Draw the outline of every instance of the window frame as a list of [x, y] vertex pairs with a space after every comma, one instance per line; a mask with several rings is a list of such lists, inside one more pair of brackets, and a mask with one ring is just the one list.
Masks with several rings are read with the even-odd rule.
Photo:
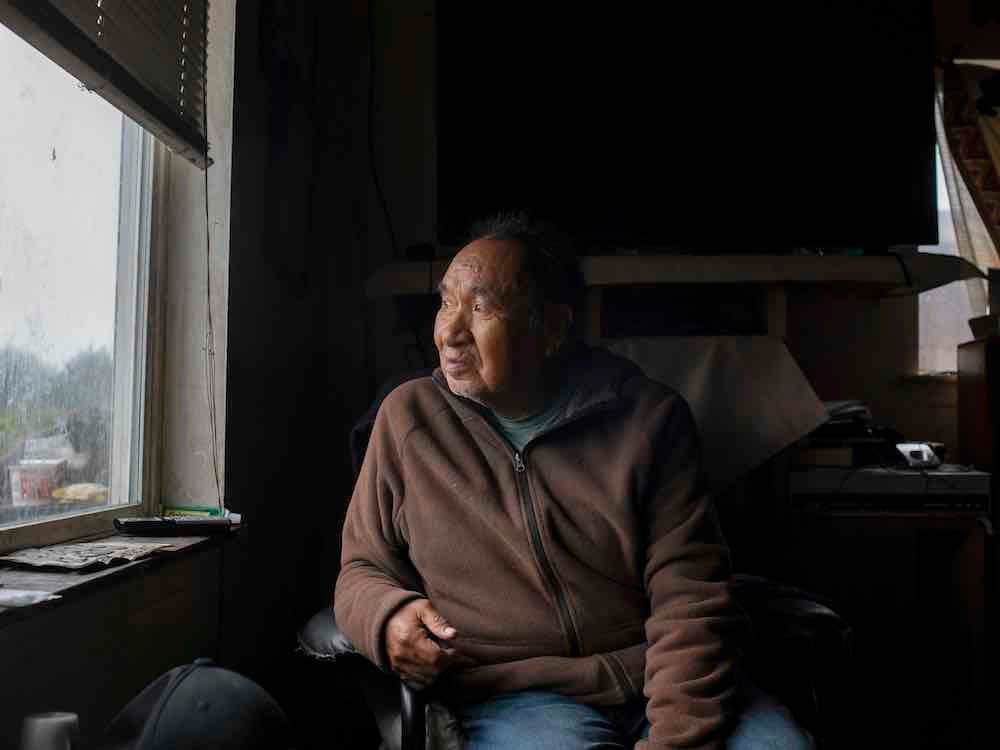
[[[136, 273], [123, 285], [116, 276], [116, 293], [119, 303], [125, 294], [135, 299], [135, 314], [145, 308], [145, 325], [135, 325], [136, 317], [124, 322], [116, 312], [115, 331], [115, 372], [112, 407], [111, 456], [125, 447], [130, 455], [124, 462], [112, 459], [111, 480], [125, 483], [131, 502], [20, 522], [0, 529], [0, 552], [106, 535], [114, 532], [114, 518], [154, 515], [159, 496], [162, 413], [162, 379], [165, 330], [165, 271], [170, 155], [168, 148], [123, 114], [122, 143], [122, 164], [130, 167], [123, 170], [121, 185], [136, 185], [139, 189], [130, 193], [119, 188], [119, 238], [127, 237], [138, 243], [138, 269], [145, 263], [146, 273]], [[119, 252], [116, 273], [120, 274], [127, 263], [123, 253]], [[120, 373], [119, 356], [129, 361], [128, 373]], [[122, 440], [122, 428], [131, 423], [130, 439]], [[127, 413], [116, 407], [120, 398], [126, 398]], [[134, 158], [126, 162], [129, 151]]]

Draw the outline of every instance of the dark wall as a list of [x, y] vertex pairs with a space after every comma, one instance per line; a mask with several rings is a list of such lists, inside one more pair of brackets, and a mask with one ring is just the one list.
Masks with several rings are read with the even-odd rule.
[[[251, 520], [252, 597], [284, 602], [282, 608], [255, 608], [253, 629], [282, 631], [327, 599], [336, 569], [339, 521], [351, 489], [345, 440], [350, 423], [365, 410], [378, 383], [401, 370], [422, 366], [431, 332], [411, 329], [393, 300], [367, 301], [362, 285], [374, 270], [420, 242], [435, 244], [435, 0], [405, 2], [300, 3], [287, 0], [242, 0], [238, 6], [231, 255], [226, 487], [230, 506], [245, 511]], [[793, 299], [788, 344], [824, 398], [862, 397], [895, 418], [890, 381], [915, 365], [915, 302], [876, 306], [866, 301], [839, 301], [841, 330], [829, 323], [829, 299]], [[890, 349], [879, 343], [886, 331], [897, 345]], [[275, 582], [282, 593], [264, 589], [264, 582]], [[304, 508], [314, 520], [300, 523]], [[251, 662], [264, 658], [255, 649]]]
[[227, 506], [246, 515], [247, 535], [241, 558], [231, 556], [223, 657], [227, 664], [261, 681], [292, 714], [309, 709], [311, 697], [321, 692], [328, 704], [336, 687], [335, 677], [304, 672], [293, 656], [295, 632], [313, 612], [330, 602], [337, 568], [340, 523], [350, 492], [347, 434], [350, 421], [365, 408], [369, 388], [365, 362], [365, 310], [361, 284], [368, 271], [366, 188], [362, 171], [365, 55], [364, 4], [240, 0], [237, 6], [227, 394], [226, 465]]
[[[365, 410], [378, 383], [394, 372], [423, 364], [415, 343], [429, 341], [429, 331], [411, 331], [393, 301], [368, 302], [362, 287], [372, 272], [416, 243], [436, 243], [434, 1], [309, 3], [286, 0], [239, 0], [237, 10], [227, 394], [226, 473], [227, 505], [246, 514], [248, 526], [241, 556], [228, 555], [223, 661], [264, 683], [302, 723], [329, 716], [337, 694], [343, 698], [338, 719], [351, 715], [351, 690], [330, 673], [317, 673], [294, 660], [294, 632], [314, 610], [329, 602], [337, 569], [340, 523], [352, 488], [346, 444], [350, 423]], [[910, 367], [915, 355], [915, 303], [876, 306], [863, 302], [844, 301], [835, 325], [828, 322], [826, 303], [797, 297], [791, 300], [789, 344], [824, 397], [888, 398], [889, 380]], [[834, 351], [821, 342], [825, 335], [843, 337], [844, 330], [858, 333]], [[884, 333], [896, 343], [888, 349], [878, 342]]]
[[[253, 514], [275, 513], [272, 534], [289, 534], [283, 545], [300, 538], [290, 512], [336, 513], [342, 509], [346, 474], [346, 427], [365, 409], [377, 383], [399, 370], [424, 364], [414, 344], [429, 342], [429, 331], [411, 331], [392, 300], [366, 301], [362, 285], [372, 272], [416, 243], [435, 243], [435, 0], [405, 2], [300, 3], [287, 0], [242, 0], [238, 8], [230, 291], [227, 488], [231, 504]], [[830, 299], [793, 298], [788, 342], [825, 398], [856, 396], [879, 400], [885, 387], [867, 381], [894, 377], [915, 367], [914, 306], [845, 301], [835, 319], [846, 321], [840, 331], [826, 320]], [[877, 367], [858, 368], [866, 352], [878, 352]], [[897, 345], [889, 350], [878, 342], [887, 330]], [[846, 393], [826, 386], [851, 383]], [[844, 340], [844, 350], [831, 353], [832, 344]]]

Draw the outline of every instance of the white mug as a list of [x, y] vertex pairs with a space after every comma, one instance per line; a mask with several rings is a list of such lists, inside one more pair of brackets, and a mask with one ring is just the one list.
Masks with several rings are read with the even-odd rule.
[[23, 719], [22, 728], [20, 750], [71, 750], [78, 743], [80, 735], [78, 714], [68, 712], [47, 712], [29, 715]]

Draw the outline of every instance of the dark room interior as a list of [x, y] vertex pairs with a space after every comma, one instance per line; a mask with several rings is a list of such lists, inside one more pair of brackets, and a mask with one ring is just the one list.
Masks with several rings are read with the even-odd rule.
[[[582, 339], [628, 357], [692, 401], [716, 509], [736, 572], [810, 592], [842, 617], [844, 657], [808, 651], [821, 677], [801, 694], [819, 748], [993, 748], [999, 735], [991, 695], [997, 686], [995, 496], [989, 479], [1000, 455], [997, 305], [1000, 298], [1000, 129], [1000, 19], [1000, 9], [982, 0], [829, 4], [825, 11], [712, 5], [684, 11], [618, 4], [586, 10], [518, 2], [495, 7], [447, 0], [308, 2], [290, 0], [214, 0], [208, 4], [200, 155], [153, 146], [149, 274], [147, 338], [134, 356], [146, 371], [140, 446], [130, 459], [144, 471], [125, 513], [105, 509], [103, 525], [47, 526], [15, 515], [17, 494], [0, 482], [0, 554], [113, 534], [112, 516], [148, 517], [218, 505], [241, 519], [236, 527], [153, 557], [79, 574], [0, 563], [0, 589], [40, 589], [62, 597], [29, 606], [0, 606], [0, 747], [25, 748], [24, 717], [48, 711], [72, 711], [80, 723], [75, 748], [104, 748], [106, 726], [133, 697], [165, 671], [204, 656], [264, 687], [288, 716], [288, 747], [377, 749], [382, 738], [352, 659], [328, 663], [303, 652], [299, 633], [314, 614], [331, 605], [341, 559], [341, 535], [356, 476], [351, 433], [389, 381], [439, 364], [432, 336], [440, 281], [474, 220], [494, 211], [527, 208], [556, 221], [575, 242], [586, 286], [576, 330]], [[35, 246], [13, 238], [15, 181], [0, 174], [0, 317]], [[0, 22], [62, 67], [77, 48], [39, 33], [49, 17], [22, 0], [0, 1]], [[954, 195], [976, 206], [991, 255], [966, 253]], [[37, 435], [26, 431], [0, 443], [0, 472], [10, 472]], [[0, 323], [0, 375], [26, 325]], [[960, 139], [981, 128], [987, 141], [970, 159]], [[979, 107], [979, 125], [955, 125], [960, 106]], [[47, 144], [38, 171], [69, 158]], [[941, 175], [939, 142], [949, 143], [951, 172]], [[800, 634], [788, 631], [767, 646], [780, 652]], [[0, 137], [0, 152], [27, 149]], [[973, 79], [983, 97], [963, 101]], [[114, 91], [130, 92], [98, 69]]]

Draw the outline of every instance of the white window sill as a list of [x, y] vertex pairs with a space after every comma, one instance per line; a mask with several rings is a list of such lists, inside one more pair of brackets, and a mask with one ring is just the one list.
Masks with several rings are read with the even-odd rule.
[[0, 627], [35, 616], [86, 596], [97, 589], [102, 589], [133, 576], [144, 575], [153, 567], [168, 565], [182, 557], [230, 538], [237, 534], [239, 530], [211, 537], [201, 536], [179, 537], [151, 537], [127, 536], [128, 541], [170, 543], [172, 547], [161, 552], [135, 561], [89, 571], [45, 570], [8, 566], [0, 567], [0, 585], [8, 588], [43, 591], [58, 594], [61, 598], [26, 607], [10, 608], [0, 608]]

